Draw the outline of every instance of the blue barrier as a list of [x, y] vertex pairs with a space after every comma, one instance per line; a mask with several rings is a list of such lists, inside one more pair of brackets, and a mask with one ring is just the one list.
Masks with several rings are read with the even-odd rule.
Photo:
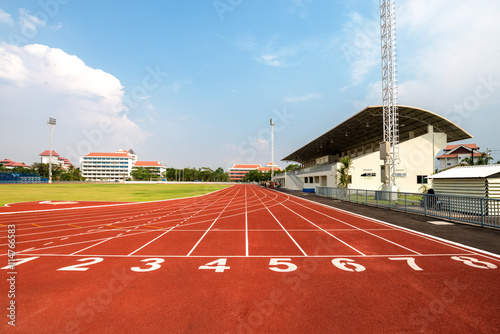
[[33, 174], [10, 173], [0, 173], [0, 183], [4, 184], [8, 183], [9, 184], [22, 184], [43, 183], [48, 183], [48, 179], [40, 177], [40, 176]]

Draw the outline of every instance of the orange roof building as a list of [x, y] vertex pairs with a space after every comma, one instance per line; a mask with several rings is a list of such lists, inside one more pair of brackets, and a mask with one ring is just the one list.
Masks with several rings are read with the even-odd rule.
[[250, 171], [254, 170], [258, 170], [263, 172], [267, 172], [273, 169], [276, 171], [282, 170], [278, 166], [271, 162], [264, 166], [259, 165], [261, 164], [235, 164], [230, 168], [228, 173], [231, 181], [236, 182], [242, 181], [246, 174]]
[[443, 150], [443, 154], [437, 157], [439, 161], [439, 169], [441, 170], [455, 166], [460, 165], [464, 159], [473, 157], [476, 158], [480, 156], [479, 147], [474, 143], [471, 144], [447, 145]]

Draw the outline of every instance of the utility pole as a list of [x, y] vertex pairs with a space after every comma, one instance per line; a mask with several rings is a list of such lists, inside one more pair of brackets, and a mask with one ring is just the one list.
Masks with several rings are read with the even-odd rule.
[[272, 162], [271, 169], [271, 181], [273, 181], [274, 175], [274, 169], [273, 165], [275, 164], [274, 161], [274, 125], [275, 125], [271, 117], [270, 121], [271, 129], [271, 164]]
[[48, 122], [47, 120], [47, 124], [49, 124], [50, 130], [50, 140], [49, 159], [49, 178], [48, 183], [52, 183], [52, 154], [53, 148], [52, 150], [53, 140], [53, 128], [56, 124], [56, 119], [52, 118], [49, 118]]

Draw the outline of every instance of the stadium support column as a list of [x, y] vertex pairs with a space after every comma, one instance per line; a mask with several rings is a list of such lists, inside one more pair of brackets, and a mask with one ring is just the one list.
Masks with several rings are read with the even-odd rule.
[[382, 190], [395, 192], [397, 191], [396, 180], [396, 165], [399, 160], [399, 128], [397, 103], [397, 76], [396, 53], [396, 36], [395, 7], [394, 0], [380, 0], [381, 38], [382, 78], [383, 118], [383, 130], [384, 140], [381, 144], [381, 157], [384, 161], [381, 171], [383, 186]]
[[49, 178], [48, 183], [52, 183], [52, 155], [53, 147], [52, 149], [53, 141], [53, 128], [56, 124], [56, 119], [52, 118], [49, 118], [48, 122], [47, 120], [47, 124], [49, 124], [50, 130], [50, 139], [49, 158]]

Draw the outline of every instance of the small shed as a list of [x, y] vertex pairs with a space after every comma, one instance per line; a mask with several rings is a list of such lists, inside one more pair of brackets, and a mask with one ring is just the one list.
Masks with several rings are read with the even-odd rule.
[[437, 195], [447, 195], [473, 197], [483, 197], [500, 199], [500, 163], [493, 165], [482, 165], [457, 167], [446, 170], [433, 175], [428, 176], [428, 179], [432, 179], [432, 187]]

